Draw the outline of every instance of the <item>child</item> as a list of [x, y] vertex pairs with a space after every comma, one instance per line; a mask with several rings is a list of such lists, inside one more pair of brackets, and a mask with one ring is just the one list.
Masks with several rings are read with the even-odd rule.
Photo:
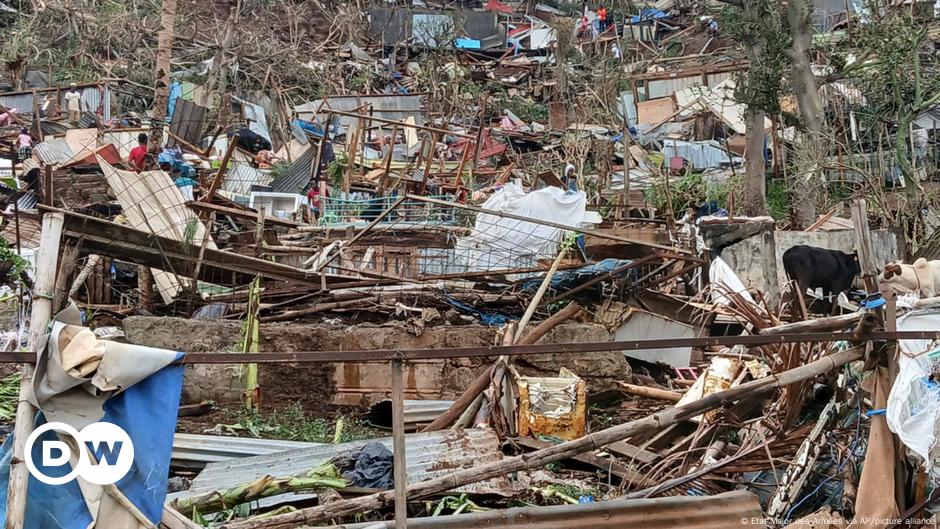
[[32, 157], [32, 139], [27, 128], [22, 128], [19, 135], [18, 140], [19, 150], [18, 155], [20, 163]]

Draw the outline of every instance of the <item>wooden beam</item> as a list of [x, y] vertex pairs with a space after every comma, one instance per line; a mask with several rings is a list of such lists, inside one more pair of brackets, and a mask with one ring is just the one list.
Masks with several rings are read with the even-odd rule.
[[229, 140], [229, 144], [221, 162], [220, 168], [211, 184], [206, 196], [201, 199], [203, 201], [210, 202], [217, 191], [220, 188], [225, 176], [230, 159], [237, 145], [240, 136], [236, 133]]

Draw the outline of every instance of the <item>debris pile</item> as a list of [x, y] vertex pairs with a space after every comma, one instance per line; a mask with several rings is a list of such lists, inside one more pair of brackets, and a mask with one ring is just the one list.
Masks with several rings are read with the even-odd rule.
[[[216, 6], [217, 45], [203, 27], [210, 8], [196, 6], [192, 33], [139, 19], [142, 47], [158, 32], [152, 106], [140, 105], [140, 80], [109, 75], [82, 85], [31, 75], [0, 94], [1, 295], [12, 331], [0, 359], [22, 371], [5, 379], [0, 404], [10, 428], [0, 455], [7, 527], [131, 527], [273, 529], [300, 527], [507, 526], [540, 521], [628, 528], [655, 518], [665, 526], [900, 526], [937, 509], [940, 457], [936, 452], [940, 289], [930, 240], [909, 251], [920, 227], [895, 228], [869, 209], [907, 200], [902, 193], [855, 194], [802, 226], [787, 205], [752, 208], [739, 185], [756, 171], [762, 190], [802, 169], [809, 129], [780, 121], [782, 113], [756, 112], [749, 75], [757, 68], [714, 10], [665, 0], [637, 9], [490, 0], [406, 5], [278, 6], [257, 27], [290, 26], [266, 42], [255, 27], [235, 43], [234, 30], [262, 6]], [[826, 113], [865, 104], [854, 85], [834, 79], [825, 94]], [[102, 422], [124, 432], [119, 445], [102, 452], [93, 435]], [[312, 23], [331, 15], [330, 33], [311, 45]], [[842, 18], [826, 17], [821, 36], [853, 21], [846, 5]], [[54, 443], [67, 457], [40, 461], [38, 443]], [[51, 1], [36, 16], [79, 16]], [[95, 469], [123, 466], [117, 480], [92, 476]], [[239, 76], [263, 78], [261, 87], [237, 84]], [[832, 173], [832, 166], [817, 160], [810, 173]]]

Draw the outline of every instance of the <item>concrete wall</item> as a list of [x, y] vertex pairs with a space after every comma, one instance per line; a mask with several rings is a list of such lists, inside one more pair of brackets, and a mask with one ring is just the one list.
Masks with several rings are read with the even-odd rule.
[[[496, 339], [496, 328], [477, 325], [428, 327], [419, 337], [410, 333], [405, 326], [390, 323], [382, 325], [363, 324], [352, 326], [320, 324], [261, 324], [261, 350], [271, 352], [472, 347], [492, 345]], [[264, 401], [296, 401], [312, 405], [327, 403], [355, 405], [374, 402], [388, 396], [390, 382], [387, 364], [377, 363], [338, 363], [334, 364], [260, 364], [259, 376]], [[237, 322], [148, 317], [131, 317], [123, 320], [128, 342], [189, 352], [232, 351], [239, 340], [241, 325]], [[590, 391], [612, 387], [615, 380], [628, 380], [632, 372], [621, 351], [572, 355], [543, 354], [516, 358], [516, 364], [521, 373], [535, 376], [556, 374], [563, 365], [586, 379]], [[405, 376], [407, 398], [430, 399], [452, 399], [459, 395], [481, 369], [493, 359], [473, 359], [410, 361]], [[185, 403], [213, 400], [224, 402], [237, 401], [244, 390], [243, 367], [234, 365], [200, 365], [187, 367], [183, 398]], [[559, 326], [538, 343], [577, 343], [611, 340], [610, 333], [600, 325], [570, 323]]]
[[[737, 273], [744, 284], [764, 292], [771, 303], [777, 303], [782, 288], [786, 282], [782, 259], [784, 252], [793, 246], [802, 244], [852, 253], [855, 247], [855, 234], [853, 230], [811, 232], [793, 231], [776, 231], [752, 237], [724, 249], [720, 257]], [[903, 233], [898, 229], [880, 229], [871, 232], [874, 257], [879, 268], [892, 261], [904, 258], [905, 251]]]

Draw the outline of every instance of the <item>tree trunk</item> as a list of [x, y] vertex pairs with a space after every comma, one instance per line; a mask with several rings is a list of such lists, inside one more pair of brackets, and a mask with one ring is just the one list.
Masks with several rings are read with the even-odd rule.
[[749, 216], [767, 215], [765, 165], [764, 156], [765, 150], [764, 146], [765, 136], [764, 124], [765, 120], [765, 111], [749, 108], [746, 113], [747, 136], [746, 138], [745, 163], [744, 201], [743, 208], [745, 214]]
[[163, 130], [165, 123], [169, 98], [172, 49], [175, 36], [175, 21], [177, 6], [177, 0], [163, 0], [162, 6], [161, 27], [158, 36], [156, 55], [156, 68], [154, 96], [149, 144], [150, 153], [157, 153], [163, 148]]
[[790, 0], [787, 4], [788, 23], [793, 45], [788, 53], [791, 64], [791, 84], [796, 98], [803, 127], [802, 136], [798, 141], [797, 165], [793, 180], [790, 184], [790, 202], [793, 215], [794, 229], [800, 229], [813, 223], [817, 215], [816, 193], [819, 188], [825, 189], [821, 167], [823, 157], [827, 151], [824, 135], [824, 121], [821, 102], [815, 77], [811, 69], [810, 56], [813, 32], [811, 21], [812, 3], [807, 0]]

